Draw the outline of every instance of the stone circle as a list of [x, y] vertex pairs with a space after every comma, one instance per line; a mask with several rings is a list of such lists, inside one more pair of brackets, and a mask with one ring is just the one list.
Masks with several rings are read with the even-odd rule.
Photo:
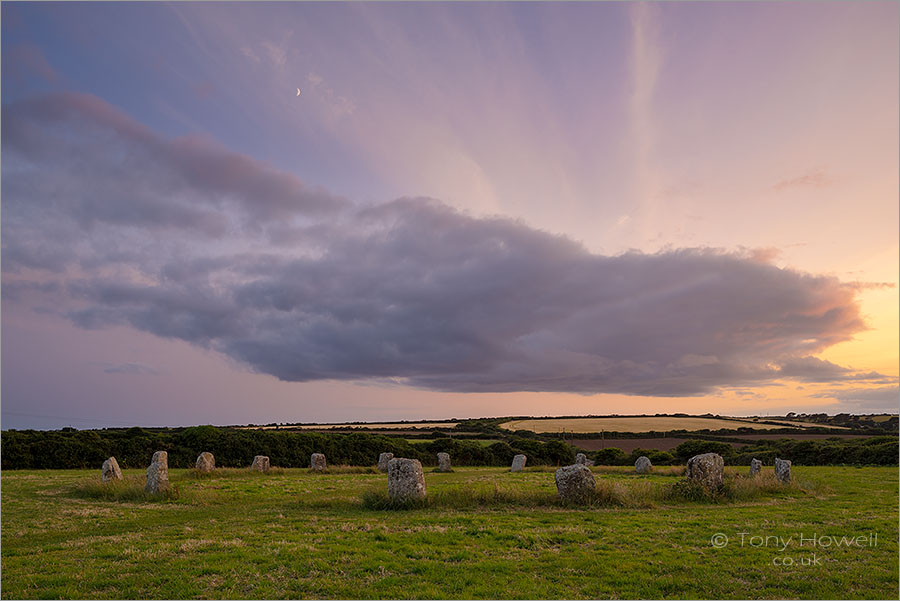
[[394, 453], [384, 452], [379, 455], [378, 462], [378, 470], [382, 472], [388, 472], [388, 464], [390, 460], [394, 458]]
[[437, 472], [452, 472], [451, 466], [450, 455], [445, 452], [437, 453], [438, 465]]
[[112, 480], [119, 480], [123, 479], [123, 475], [115, 457], [111, 456], [102, 464], [101, 473], [102, 482], [106, 483]]
[[511, 467], [511, 472], [520, 472], [525, 466], [527, 460], [526, 455], [522, 454], [518, 454], [514, 456]]
[[327, 468], [325, 455], [321, 453], [312, 453], [310, 461], [310, 469], [317, 471], [323, 471]]
[[640, 456], [637, 460], [635, 464], [635, 469], [637, 473], [649, 473], [653, 468], [652, 464], [649, 458], [645, 456]]
[[215, 462], [213, 454], [208, 452], [202, 452], [198, 457], [195, 464], [195, 469], [201, 472], [212, 472], [215, 468]]
[[762, 462], [756, 458], [752, 458], [750, 465], [750, 475], [752, 476], [757, 475], [761, 472]]
[[688, 479], [699, 483], [707, 489], [713, 489], [722, 485], [724, 481], [724, 461], [722, 457], [715, 453], [705, 453], [693, 457], [688, 460], [687, 465], [686, 475]]
[[257, 455], [254, 458], [250, 467], [251, 470], [262, 472], [268, 472], [270, 469], [270, 461], [268, 456]]
[[391, 501], [401, 503], [424, 499], [426, 495], [426, 489], [424, 475], [421, 463], [417, 459], [395, 458], [388, 461], [388, 493]]
[[778, 480], [783, 483], [789, 483], [791, 480], [791, 466], [792, 464], [790, 460], [783, 460], [776, 458], [774, 462], [774, 471]]
[[565, 500], [580, 502], [588, 500], [595, 489], [595, 482], [593, 474], [587, 466], [580, 464], [572, 464], [574, 465], [560, 467], [555, 474], [555, 480], [559, 498]]
[[147, 476], [145, 491], [149, 493], [158, 493], [166, 491], [169, 487], [167, 453], [166, 451], [156, 451], [153, 456], [151, 463], [146, 472]]

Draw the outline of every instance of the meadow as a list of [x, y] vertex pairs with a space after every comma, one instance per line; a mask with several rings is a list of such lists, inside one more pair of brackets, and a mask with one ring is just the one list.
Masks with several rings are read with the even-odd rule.
[[802, 422], [797, 422], [774, 424], [761, 423], [749, 420], [709, 418], [692, 416], [636, 416], [638, 417], [562, 418], [528, 419], [514, 420], [500, 424], [501, 428], [512, 431], [519, 430], [527, 430], [538, 433], [556, 433], [560, 432], [583, 433], [614, 432], [665, 432], [678, 430], [691, 431], [746, 428], [757, 430], [771, 430], [794, 426], [799, 427], [826, 427], [830, 429], [844, 429], [838, 427]]
[[332, 468], [324, 475], [304, 469], [276, 469], [265, 475], [242, 469], [220, 469], [210, 477], [199, 477], [191, 470], [170, 470], [175, 493], [169, 498], [147, 500], [140, 491], [144, 470], [126, 470], [126, 481], [114, 490], [100, 486], [98, 470], [2, 471], [2, 598], [800, 598], [897, 598], [898, 473], [896, 467], [794, 467], [794, 487], [749, 488], [744, 467], [726, 468], [733, 496], [699, 501], [673, 494], [683, 468], [672, 466], [639, 476], [631, 468], [594, 467], [599, 499], [589, 507], [566, 506], [554, 501], [553, 467], [537, 467], [515, 475], [502, 468], [457, 468], [447, 475], [426, 470], [429, 503], [420, 509], [376, 510], [365, 499], [383, 495], [387, 477], [369, 468]]

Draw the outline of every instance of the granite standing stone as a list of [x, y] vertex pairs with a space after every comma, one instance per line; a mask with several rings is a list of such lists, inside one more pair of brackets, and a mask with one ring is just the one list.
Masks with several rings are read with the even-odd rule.
[[789, 483], [791, 479], [791, 466], [792, 464], [790, 460], [783, 460], [776, 458], [774, 462], [774, 471], [778, 480], [783, 483]]
[[268, 456], [259, 455], [254, 457], [253, 461], [250, 467], [251, 470], [262, 472], [268, 472], [270, 469], [270, 461]]
[[322, 471], [326, 470], [326, 459], [324, 454], [320, 453], [312, 453], [310, 461], [310, 469], [317, 471]]
[[395, 458], [388, 461], [388, 493], [391, 500], [395, 502], [403, 503], [411, 501], [424, 499], [426, 495], [425, 479], [421, 463], [416, 459]]
[[717, 488], [723, 484], [724, 478], [724, 461], [722, 457], [715, 453], [705, 453], [693, 457], [688, 460], [686, 474], [687, 478], [697, 482], [709, 489]]
[[566, 500], [580, 502], [587, 501], [595, 489], [595, 482], [594, 477], [589, 468], [581, 464], [576, 464], [568, 466], [560, 467], [555, 474], [555, 479], [558, 492], [558, 498]]
[[585, 465], [587, 461], [587, 456], [583, 453], [577, 453], [576, 455], [575, 462], [576, 464]]
[[438, 465], [437, 472], [452, 472], [451, 466], [450, 455], [445, 452], [437, 453]]
[[198, 457], [195, 464], [195, 469], [201, 472], [212, 472], [215, 468], [215, 462], [213, 454], [208, 452], [203, 452]]
[[750, 475], [753, 476], [757, 475], [761, 472], [762, 462], [755, 458], [751, 460], [750, 467]]
[[644, 456], [640, 456], [636, 461], [635, 466], [636, 472], [641, 473], [649, 473], [653, 467], [651, 462], [648, 457]]
[[379, 455], [378, 462], [378, 470], [382, 472], [388, 472], [388, 464], [394, 457], [393, 453], [385, 452]]
[[106, 483], [112, 480], [121, 480], [123, 476], [120, 468], [115, 457], [109, 457], [102, 465], [101, 474], [102, 482]]
[[167, 451], [158, 451], [154, 453], [150, 466], [147, 469], [147, 479], [145, 487], [145, 491], [149, 493], [158, 493], [166, 491], [169, 487], [167, 456]]
[[527, 458], [524, 454], [516, 454], [513, 459], [511, 468], [511, 472], [520, 472], [525, 466]]

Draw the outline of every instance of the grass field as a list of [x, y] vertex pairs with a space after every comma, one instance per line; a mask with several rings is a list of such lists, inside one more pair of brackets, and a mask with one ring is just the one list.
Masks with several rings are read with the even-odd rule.
[[677, 430], [693, 431], [700, 430], [734, 429], [745, 427], [757, 430], [767, 430], [788, 427], [747, 421], [697, 417], [662, 417], [648, 416], [644, 417], [569, 418], [525, 419], [501, 423], [500, 427], [509, 430], [528, 430], [539, 433], [555, 433], [559, 432], [586, 433], [613, 432], [632, 432], [636, 433], [653, 431], [662, 432]]
[[[299, 468], [259, 476], [246, 470], [223, 470], [212, 478], [196, 479], [186, 470], [171, 470], [179, 497], [166, 502], [116, 502], [84, 497], [83, 493], [97, 488], [97, 471], [2, 472], [2, 598], [672, 598], [896, 598], [898, 593], [897, 540], [898, 477], [896, 468], [794, 468], [795, 479], [803, 488], [742, 501], [721, 503], [664, 502], [653, 495], [678, 481], [680, 468], [641, 477], [628, 468], [594, 468], [598, 486], [658, 499], [645, 506], [566, 508], [532, 501], [553, 497], [553, 469], [538, 468], [515, 475], [500, 468], [457, 468], [450, 474], [425, 473], [433, 506], [409, 511], [367, 510], [360, 501], [363, 492], [386, 489], [386, 476], [359, 469], [316, 475]], [[836, 545], [830, 537], [870, 537], [854, 545]], [[125, 472], [139, 486], [142, 471]], [[794, 537], [785, 545], [764, 537]], [[460, 497], [475, 504], [456, 510]]]

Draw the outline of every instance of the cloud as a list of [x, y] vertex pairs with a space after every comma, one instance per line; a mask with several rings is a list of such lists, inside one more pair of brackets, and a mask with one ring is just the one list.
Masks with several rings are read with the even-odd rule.
[[773, 185], [774, 190], [780, 192], [793, 188], [804, 187], [810, 187], [821, 188], [829, 185], [833, 182], [822, 169], [816, 169], [807, 173], [797, 176], [780, 180]]
[[820, 398], [832, 398], [852, 406], [852, 411], [857, 412], [865, 411], [874, 412], [880, 412], [884, 411], [896, 413], [900, 404], [900, 387], [896, 385], [868, 388], [852, 388], [841, 390], [834, 390], [812, 396]]
[[28, 76], [34, 74], [51, 83], [58, 83], [60, 79], [59, 75], [45, 57], [40, 47], [29, 43], [20, 43], [4, 51], [2, 55], [2, 68], [13, 75], [18, 82], [22, 82]]
[[837, 365], [831, 362], [813, 357], [791, 357], [781, 363], [778, 367], [778, 372], [781, 377], [804, 382], [830, 382], [847, 381], [862, 382], [866, 381], [877, 382], [893, 381], [895, 379], [876, 372], [861, 372]]
[[[313, 219], [345, 209], [350, 203], [319, 188], [307, 187], [295, 176], [244, 155], [230, 151], [208, 137], [194, 135], [171, 139], [163, 138], [99, 98], [86, 94], [60, 93], [3, 106], [2, 147], [4, 158], [4, 239], [4, 270], [21, 266], [47, 268], [70, 261], [74, 257], [70, 245], [93, 245], [100, 237], [84, 238], [83, 232], [94, 232], [108, 225], [118, 229], [112, 241], [123, 255], [133, 252], [124, 236], [129, 233], [175, 231], [210, 239], [223, 239], [251, 229], [258, 230]], [[63, 245], [46, 244], [47, 235]]]
[[356, 106], [352, 99], [336, 93], [332, 87], [326, 82], [322, 76], [314, 72], [310, 72], [307, 76], [307, 81], [314, 95], [324, 106], [335, 119], [353, 114], [356, 110]]
[[103, 371], [108, 374], [129, 375], [158, 375], [158, 371], [152, 366], [140, 363], [125, 363], [121, 364], [110, 364], [104, 367]]
[[873, 382], [879, 374], [861, 374], [812, 356], [866, 328], [855, 297], [859, 288], [832, 278], [782, 269], [740, 253], [701, 248], [605, 256], [591, 253], [580, 244], [506, 218], [474, 218], [431, 198], [406, 198], [360, 208], [207, 139], [164, 139], [97, 98], [69, 93], [3, 108], [3, 282], [28, 291], [20, 297], [30, 299], [44, 290], [25, 281], [47, 285], [57, 311], [85, 329], [122, 325], [216, 350], [256, 371], [289, 381], [338, 380], [389, 381], [432, 390], [614, 392], [641, 395], [697, 395], [723, 387], [747, 388], [789, 378], [806, 382]]

